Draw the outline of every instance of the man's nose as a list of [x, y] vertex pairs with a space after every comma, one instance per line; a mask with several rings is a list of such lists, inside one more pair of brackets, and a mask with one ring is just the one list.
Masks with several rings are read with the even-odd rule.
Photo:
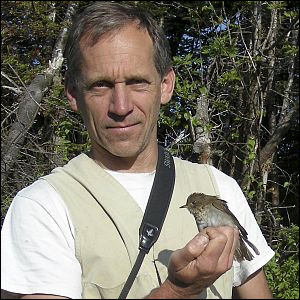
[[112, 98], [110, 103], [109, 112], [116, 115], [121, 116], [125, 116], [133, 110], [133, 103], [129, 94], [127, 90], [127, 87], [125, 82], [118, 82], [120, 83], [115, 83], [112, 94]]

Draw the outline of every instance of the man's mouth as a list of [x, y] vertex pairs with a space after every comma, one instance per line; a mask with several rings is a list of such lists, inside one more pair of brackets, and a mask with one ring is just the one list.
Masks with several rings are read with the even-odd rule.
[[130, 131], [135, 129], [139, 123], [135, 123], [131, 124], [123, 124], [112, 126], [107, 126], [107, 129], [112, 132], [119, 133], [123, 133], [130, 132]]

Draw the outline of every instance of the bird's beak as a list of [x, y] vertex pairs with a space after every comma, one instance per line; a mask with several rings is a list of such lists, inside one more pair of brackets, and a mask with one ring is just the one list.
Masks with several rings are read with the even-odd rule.
[[184, 206], [180, 206], [179, 208], [187, 208], [189, 206], [186, 205], [182, 205]]

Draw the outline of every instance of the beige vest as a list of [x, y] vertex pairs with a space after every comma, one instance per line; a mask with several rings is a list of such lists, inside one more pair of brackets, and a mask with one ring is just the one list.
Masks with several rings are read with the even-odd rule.
[[[82, 154], [72, 160], [65, 166], [54, 169], [50, 175], [42, 177], [54, 187], [64, 200], [68, 208], [75, 230], [75, 252], [82, 269], [82, 297], [88, 299], [117, 299], [132, 267], [138, 254], [139, 228], [143, 214], [136, 202], [129, 194], [116, 180], [85, 154]], [[188, 210], [178, 208], [185, 203], [188, 195], [194, 192], [200, 192], [217, 195], [218, 191], [213, 175], [207, 165], [195, 164], [175, 158], [176, 178], [173, 196], [159, 239], [147, 255], [128, 295], [127, 299], [140, 299], [149, 294], [151, 290], [159, 286], [158, 278], [153, 261], [155, 261], [162, 281], [167, 278], [167, 265], [172, 251], [184, 247], [198, 232], [194, 219]], [[200, 299], [225, 298], [231, 298], [233, 277], [232, 269], [222, 276], [210, 287], [204, 290], [199, 297]]]

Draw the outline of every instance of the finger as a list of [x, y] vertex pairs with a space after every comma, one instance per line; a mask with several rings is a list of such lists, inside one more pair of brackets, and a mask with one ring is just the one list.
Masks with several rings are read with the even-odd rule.
[[235, 252], [237, 247], [240, 242], [239, 231], [237, 228], [234, 228], [234, 239], [232, 245], [231, 251], [229, 257], [228, 266], [226, 267], [231, 268], [233, 261]]
[[205, 233], [209, 236], [209, 243], [202, 254], [203, 258], [208, 258], [217, 263], [225, 248], [227, 240], [227, 236], [221, 231], [217, 228], [207, 227], [208, 228], [204, 229]]
[[228, 227], [224, 227], [219, 229], [226, 235], [227, 239], [227, 241], [223, 251], [219, 259], [219, 265], [220, 267], [224, 267], [226, 269], [230, 269], [232, 265], [234, 255], [238, 240], [238, 231], [236, 228]]

